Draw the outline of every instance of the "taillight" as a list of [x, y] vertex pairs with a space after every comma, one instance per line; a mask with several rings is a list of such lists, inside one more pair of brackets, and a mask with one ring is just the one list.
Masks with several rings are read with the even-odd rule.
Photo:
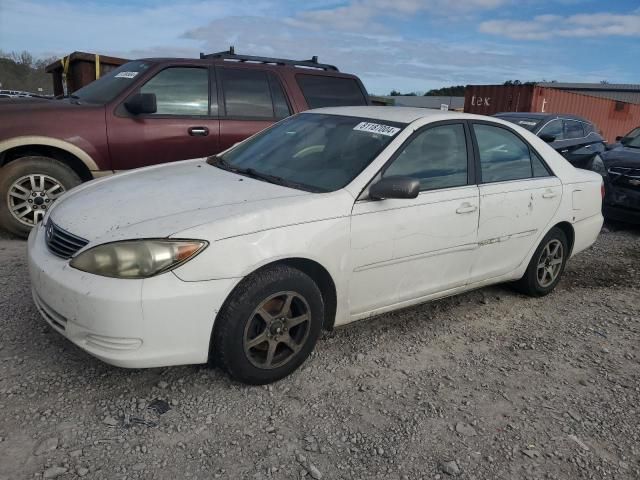
[[603, 181], [601, 184], [601, 198], [604, 199], [605, 195], [605, 186]]

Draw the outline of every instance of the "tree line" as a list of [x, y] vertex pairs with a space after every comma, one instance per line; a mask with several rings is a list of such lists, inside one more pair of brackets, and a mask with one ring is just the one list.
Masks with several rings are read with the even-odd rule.
[[[59, 59], [56, 57], [40, 58], [36, 58], [30, 53], [26, 51], [18, 52], [5, 52], [0, 50], [0, 89], [18, 90], [41, 94], [53, 94], [53, 83], [51, 75], [45, 72], [46, 66]], [[41, 87], [42, 91], [37, 90]]]

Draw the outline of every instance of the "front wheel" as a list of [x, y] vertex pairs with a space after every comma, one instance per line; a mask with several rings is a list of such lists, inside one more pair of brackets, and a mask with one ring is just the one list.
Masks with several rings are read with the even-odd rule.
[[564, 270], [569, 253], [568, 241], [564, 232], [559, 227], [553, 227], [543, 239], [533, 256], [523, 277], [516, 283], [516, 287], [523, 293], [532, 296], [538, 297], [546, 295], [554, 289], [559, 281]]
[[320, 334], [324, 316], [324, 306], [321, 293], [313, 280], [303, 272], [285, 265], [276, 265], [258, 271], [241, 282], [224, 305], [215, 322], [212, 342], [213, 356], [217, 363], [234, 378], [245, 383], [257, 385], [271, 383], [288, 375], [297, 369], [311, 353]]
[[66, 191], [82, 182], [75, 172], [66, 165], [54, 159], [40, 156], [28, 156], [13, 161], [0, 169], [0, 226], [17, 235], [26, 238], [33, 227], [40, 221], [56, 199]]

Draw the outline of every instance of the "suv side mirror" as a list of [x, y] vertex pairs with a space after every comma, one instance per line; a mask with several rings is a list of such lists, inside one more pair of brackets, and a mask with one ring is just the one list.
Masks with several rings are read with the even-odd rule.
[[617, 141], [615, 142], [619, 142], [625, 137], [621, 136], [616, 136], [615, 140]]
[[551, 143], [555, 141], [556, 139], [555, 135], [547, 134], [541, 134], [539, 138], [545, 142], [547, 143]]
[[369, 188], [369, 197], [376, 200], [389, 199], [410, 199], [415, 198], [418, 196], [420, 189], [420, 184], [419, 180], [410, 177], [400, 176], [390, 176], [381, 179]]
[[157, 111], [156, 96], [154, 93], [137, 93], [127, 99], [124, 104], [127, 110], [134, 115], [145, 114], [152, 114]]

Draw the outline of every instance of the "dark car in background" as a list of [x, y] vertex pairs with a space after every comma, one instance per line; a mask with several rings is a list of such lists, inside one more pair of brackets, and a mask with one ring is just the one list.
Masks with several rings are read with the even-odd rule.
[[54, 200], [65, 191], [82, 182], [122, 170], [216, 154], [280, 120], [295, 113], [318, 107], [368, 105], [369, 97], [361, 81], [356, 76], [340, 72], [335, 66], [318, 63], [317, 57], [304, 61], [237, 55], [231, 50], [194, 59], [158, 58], [136, 60], [126, 63], [60, 100], [32, 99], [3, 99], [0, 103], [0, 194], [0, 226], [23, 237], [44, 215]]
[[547, 142], [576, 167], [589, 169], [592, 161], [597, 154], [601, 154], [606, 150], [604, 138], [599, 134], [596, 126], [582, 117], [566, 114], [531, 113], [520, 112], [506, 112], [495, 114], [494, 116], [513, 123], [529, 130]]
[[[628, 135], [622, 138], [619, 146], [606, 152], [592, 161], [591, 169], [599, 173], [603, 176], [605, 188], [605, 196], [603, 202], [603, 213], [606, 219], [632, 223], [640, 223], [640, 134]], [[632, 133], [640, 129], [635, 129]]]
[[610, 150], [622, 147], [626, 144], [633, 141], [640, 136], [640, 126], [635, 128], [629, 132], [625, 135], [616, 137], [616, 142], [612, 144], [607, 144], [607, 149]]

